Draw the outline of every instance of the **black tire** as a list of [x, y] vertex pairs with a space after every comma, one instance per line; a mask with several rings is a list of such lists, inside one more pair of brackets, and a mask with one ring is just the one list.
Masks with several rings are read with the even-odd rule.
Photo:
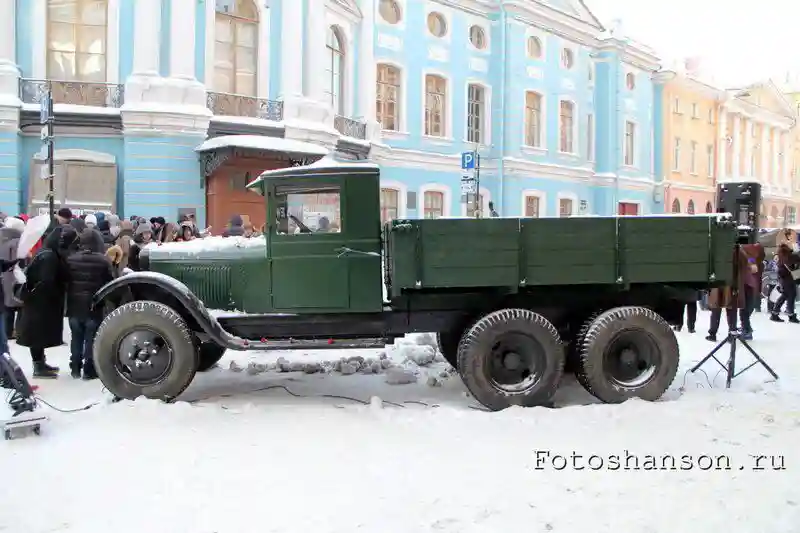
[[[471, 394], [482, 404], [493, 411], [501, 410], [514, 405], [529, 407], [549, 404], [558, 387], [564, 368], [564, 348], [556, 328], [545, 317], [525, 309], [503, 309], [484, 316], [464, 333], [458, 348], [458, 367], [461, 377]], [[500, 383], [495, 375], [505, 373], [511, 379], [511, 372], [520, 372], [524, 383]], [[517, 360], [528, 357], [528, 361], [519, 361], [512, 370], [508, 358], [513, 355]]]
[[673, 382], [677, 373], [679, 362], [679, 347], [674, 331], [664, 319], [652, 310], [642, 307], [618, 307], [600, 314], [590, 325], [584, 337], [579, 367], [576, 377], [583, 387], [594, 396], [605, 403], [620, 403], [632, 398], [654, 401], [660, 398]]
[[580, 367], [580, 359], [585, 338], [590, 326], [600, 313], [598, 310], [583, 321], [577, 331], [573, 339], [569, 344], [566, 355], [565, 368], [565, 372], [577, 373]]
[[[115, 396], [124, 399], [134, 399], [140, 396], [168, 401], [175, 399], [188, 387], [194, 377], [198, 367], [198, 352], [191, 332], [180, 315], [171, 308], [158, 302], [150, 301], [136, 301], [118, 307], [104, 319], [97, 332], [94, 344], [94, 362], [97, 373], [104, 386]], [[163, 340], [166, 348], [171, 351], [168, 365], [164, 374], [152, 383], [138, 384], [126, 378], [118, 364], [120, 346], [125, 337], [137, 331], [145, 331], [159, 335]]]
[[448, 363], [453, 367], [457, 369], [458, 367], [458, 348], [463, 332], [464, 331], [453, 330], [449, 331], [440, 332], [436, 334], [437, 346], [440, 352]]
[[209, 370], [215, 366], [226, 352], [226, 348], [210, 341], [198, 343], [198, 372], [204, 372]]

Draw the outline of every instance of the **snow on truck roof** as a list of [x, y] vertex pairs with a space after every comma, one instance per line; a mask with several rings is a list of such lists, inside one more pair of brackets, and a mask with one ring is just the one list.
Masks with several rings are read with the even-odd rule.
[[263, 172], [253, 181], [246, 186], [253, 189], [266, 179], [273, 177], [313, 176], [323, 174], [338, 174], [345, 173], [355, 174], [364, 172], [369, 173], [375, 173], [379, 171], [378, 165], [367, 162], [352, 160], [342, 160], [331, 156], [327, 156], [313, 163], [297, 167], [292, 167], [273, 170]]

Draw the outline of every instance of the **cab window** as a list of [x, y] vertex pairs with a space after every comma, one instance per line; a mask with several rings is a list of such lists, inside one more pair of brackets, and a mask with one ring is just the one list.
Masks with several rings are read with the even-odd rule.
[[275, 191], [276, 215], [276, 232], [280, 235], [295, 235], [329, 233], [337, 233], [341, 231], [342, 224], [341, 217], [341, 193], [339, 185], [318, 185], [304, 184], [303, 186], [289, 185], [277, 185]]

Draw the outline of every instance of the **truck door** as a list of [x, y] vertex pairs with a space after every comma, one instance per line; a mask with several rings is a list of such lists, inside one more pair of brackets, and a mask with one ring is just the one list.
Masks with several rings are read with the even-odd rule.
[[344, 311], [350, 307], [350, 280], [347, 257], [340, 257], [341, 249], [346, 247], [346, 227], [342, 227], [342, 180], [338, 177], [317, 176], [301, 179], [275, 180], [270, 189], [268, 216], [274, 217], [270, 224], [270, 239], [271, 289], [272, 307], [277, 311]]

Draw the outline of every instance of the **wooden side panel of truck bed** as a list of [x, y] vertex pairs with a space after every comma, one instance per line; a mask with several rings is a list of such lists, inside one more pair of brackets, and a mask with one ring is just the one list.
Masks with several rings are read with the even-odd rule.
[[592, 217], [529, 219], [451, 219], [396, 221], [386, 231], [388, 259], [393, 296], [410, 289], [504, 287], [513, 288], [525, 286], [660, 283], [686, 283], [703, 284], [713, 280], [724, 281], [733, 278], [732, 259], [737, 230], [729, 223], [721, 223], [713, 216]]

